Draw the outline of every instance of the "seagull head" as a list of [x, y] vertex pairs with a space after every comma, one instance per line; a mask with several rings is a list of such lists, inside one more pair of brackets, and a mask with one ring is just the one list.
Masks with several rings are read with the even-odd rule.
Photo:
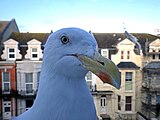
[[53, 73], [62, 77], [69, 78], [74, 78], [74, 80], [80, 80], [85, 77], [88, 71], [92, 72], [96, 75], [105, 83], [107, 83], [117, 88], [120, 88], [120, 74], [117, 67], [116, 66], [112, 61], [106, 58], [105, 58], [98, 53], [98, 48], [97, 43], [93, 35], [79, 28], [64, 28], [52, 33], [49, 37], [45, 45], [43, 60], [43, 63], [46, 69], [45, 70], [46, 73], [51, 74]]

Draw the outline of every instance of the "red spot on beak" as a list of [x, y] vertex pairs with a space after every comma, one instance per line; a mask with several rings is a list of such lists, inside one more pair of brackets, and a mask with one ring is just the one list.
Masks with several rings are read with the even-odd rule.
[[112, 80], [110, 76], [106, 73], [102, 72], [95, 74], [105, 83], [111, 84], [112, 86]]

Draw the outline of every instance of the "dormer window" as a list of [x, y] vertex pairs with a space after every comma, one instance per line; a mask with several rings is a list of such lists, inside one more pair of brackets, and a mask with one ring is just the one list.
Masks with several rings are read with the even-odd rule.
[[1, 56], [2, 59], [11, 60], [21, 59], [22, 57], [20, 53], [18, 52], [20, 52], [18, 48], [18, 42], [12, 39], [10, 39], [4, 42], [4, 47], [3, 54]]
[[106, 49], [102, 49], [101, 51], [101, 55], [107, 58], [108, 58], [108, 50]]
[[13, 48], [8, 48], [8, 59], [11, 59], [9, 60], [13, 59], [14, 60], [16, 55], [15, 54], [15, 49]]
[[25, 59], [36, 60], [38, 60], [42, 58], [42, 51], [41, 46], [41, 42], [35, 39], [33, 39], [26, 44], [28, 44], [28, 48], [27, 53], [25, 56]]

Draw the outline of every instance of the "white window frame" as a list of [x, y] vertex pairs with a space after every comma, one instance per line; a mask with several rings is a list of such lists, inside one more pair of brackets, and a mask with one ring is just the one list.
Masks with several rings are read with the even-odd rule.
[[[11, 90], [10, 85], [10, 72], [6, 71], [2, 72], [2, 91], [5, 93], [10, 93], [10, 88]], [[4, 81], [4, 73], [8, 73], [9, 75], [8, 81]], [[5, 91], [5, 86], [4, 88], [5, 85], [3, 84], [8, 84], [9, 88], [9, 91]]]
[[102, 49], [101, 51], [101, 55], [106, 58], [108, 58], [108, 54], [109, 54], [107, 49]]
[[[9, 48], [7, 49], [8, 51], [8, 60], [15, 60], [16, 58], [16, 49], [14, 48]], [[14, 55], [13, 59], [11, 56], [10, 58], [10, 55]], [[9, 51], [11, 50], [15, 50], [13, 52]]]
[[106, 96], [101, 96], [100, 102], [101, 114], [106, 114], [106, 105], [107, 99], [106, 101]]
[[[126, 92], [128, 90], [133, 90], [133, 72], [125, 72], [125, 88]], [[128, 86], [129, 86], [129, 87], [128, 88]]]
[[[25, 84], [26, 94], [28, 95], [29, 94], [33, 94], [33, 73], [29, 73], [25, 73]], [[31, 92], [27, 90], [27, 85], [31, 85], [32, 87], [32, 91]], [[27, 74], [29, 75], [30, 74], [31, 76], [32, 81], [31, 79], [31, 81], [27, 81]]]
[[86, 81], [89, 89], [91, 92], [93, 88], [91, 87], [93, 87], [92, 82], [92, 72], [89, 71], [86, 75]]
[[[38, 48], [36, 47], [31, 47], [31, 59], [34, 60], [38, 60], [39, 59]], [[32, 56], [34, 55], [37, 55], [37, 57]], [[35, 50], [37, 51], [34, 51]]]

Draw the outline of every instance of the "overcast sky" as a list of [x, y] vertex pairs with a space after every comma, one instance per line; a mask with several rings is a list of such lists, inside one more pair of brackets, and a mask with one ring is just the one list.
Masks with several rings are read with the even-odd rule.
[[0, 20], [10, 20], [13, 18], [15, 18], [21, 32], [49, 32], [52, 30], [54, 31], [61, 28], [66, 27], [79, 27], [88, 31], [90, 30], [93, 32], [120, 32], [120, 33], [124, 32], [123, 27], [123, 22], [128, 32], [136, 33], [153, 33], [155, 29], [160, 28], [160, 0], [0, 0]]

